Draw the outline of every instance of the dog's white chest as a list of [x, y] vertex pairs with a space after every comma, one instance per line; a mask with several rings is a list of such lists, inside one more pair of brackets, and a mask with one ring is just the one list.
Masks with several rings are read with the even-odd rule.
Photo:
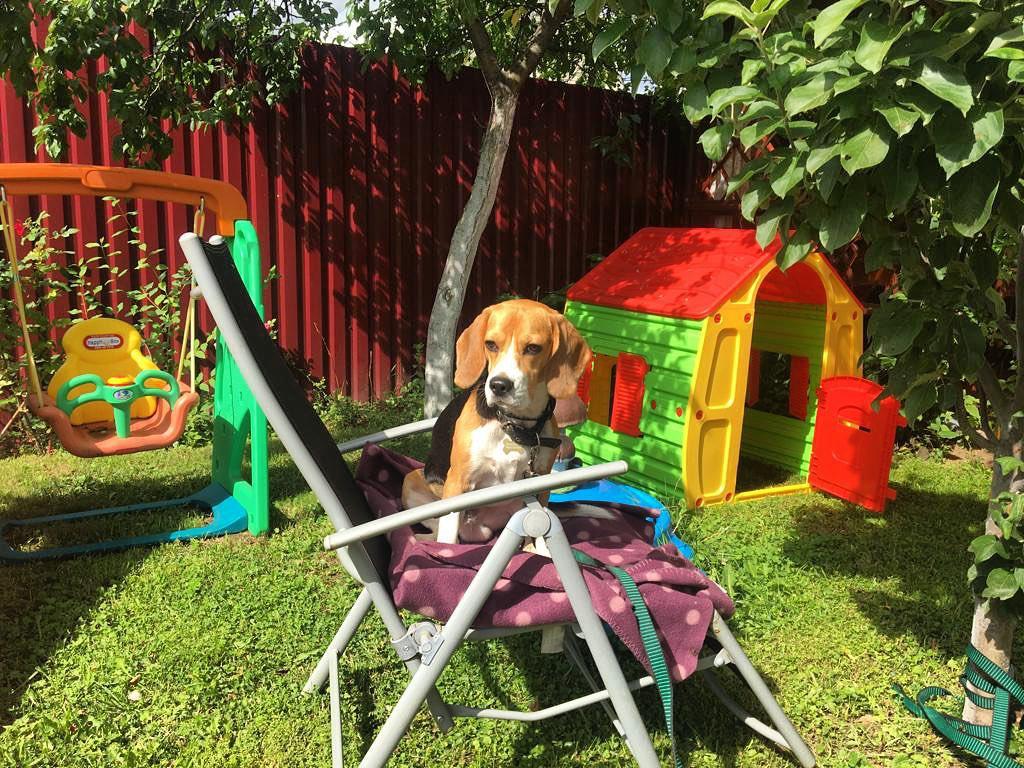
[[512, 440], [501, 428], [497, 422], [489, 422], [473, 430], [471, 441], [471, 451], [470, 484], [473, 489], [506, 483], [523, 477], [530, 470], [530, 453], [528, 449]]

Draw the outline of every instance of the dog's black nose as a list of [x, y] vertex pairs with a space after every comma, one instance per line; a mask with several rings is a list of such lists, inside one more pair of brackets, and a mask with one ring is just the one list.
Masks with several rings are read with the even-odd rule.
[[509, 393], [513, 386], [511, 381], [508, 377], [498, 376], [493, 378], [489, 382], [489, 387], [494, 394], [498, 396], [503, 396]]

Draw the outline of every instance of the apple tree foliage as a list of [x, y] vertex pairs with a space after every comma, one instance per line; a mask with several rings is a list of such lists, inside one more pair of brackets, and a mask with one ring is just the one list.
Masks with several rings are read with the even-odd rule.
[[[171, 154], [171, 140], [161, 125], [165, 118], [175, 125], [210, 126], [223, 121], [243, 121], [248, 118], [255, 98], [273, 104], [285, 97], [298, 81], [300, 52], [304, 42], [320, 39], [335, 22], [335, 12], [329, 0], [74, 0], [9, 0], [0, 14], [0, 76], [10, 80], [21, 97], [27, 97], [38, 117], [34, 140], [53, 158], [61, 157], [67, 146], [68, 132], [84, 138], [88, 125], [81, 108], [91, 92], [107, 93], [110, 117], [120, 122], [120, 133], [113, 138], [115, 152], [133, 161], [157, 161]], [[95, 61], [98, 75], [90, 81], [85, 65]]]
[[[700, 126], [699, 141], [708, 157], [716, 161], [740, 148], [748, 159], [728, 185], [763, 245], [781, 236], [778, 260], [783, 269], [797, 263], [815, 247], [832, 254], [858, 240], [869, 271], [890, 268], [897, 278], [869, 319], [867, 356], [883, 363], [889, 391], [901, 398], [911, 421], [935, 406], [953, 412], [961, 430], [974, 445], [1006, 460], [995, 465], [986, 535], [973, 544], [977, 563], [970, 576], [980, 596], [1007, 605], [1024, 590], [1024, 557], [1018, 528], [1024, 504], [1002, 504], [1021, 479], [1024, 335], [1024, 252], [1021, 245], [1024, 222], [1024, 4], [998, 1], [808, 0], [717, 0], [680, 7], [658, 0], [580, 0], [575, 9], [585, 12], [600, 3], [603, 26], [592, 47], [596, 57], [611, 43], [625, 41], [633, 49], [633, 66], [649, 75], [662, 95], [678, 100], [688, 120]], [[1008, 657], [1012, 630], [997, 641]]]

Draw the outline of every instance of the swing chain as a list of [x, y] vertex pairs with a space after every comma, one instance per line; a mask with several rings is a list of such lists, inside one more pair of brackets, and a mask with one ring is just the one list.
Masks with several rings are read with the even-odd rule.
[[[182, 331], [182, 340], [176, 378], [181, 381], [184, 369], [187, 354], [189, 363], [190, 387], [195, 392], [196, 380], [196, 364], [195, 360], [196, 332], [196, 283], [193, 275], [191, 282], [185, 321]], [[193, 223], [193, 231], [202, 238], [205, 227], [205, 196], [201, 196], [199, 205], [195, 213]]]
[[39, 408], [44, 404], [42, 391], [32, 347], [31, 335], [29, 330], [16, 250], [17, 246], [14, 230], [14, 220], [13, 211], [4, 186], [0, 183], [0, 228], [4, 229], [5, 248], [8, 252], [12, 277], [12, 292], [17, 308], [21, 327], [29, 381], [35, 393]]

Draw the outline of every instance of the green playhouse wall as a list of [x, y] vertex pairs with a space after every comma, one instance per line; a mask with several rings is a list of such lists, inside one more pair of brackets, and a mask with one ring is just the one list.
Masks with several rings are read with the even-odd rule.
[[808, 474], [816, 411], [816, 392], [821, 380], [825, 330], [825, 310], [824, 306], [779, 302], [758, 301], [756, 305], [751, 347], [762, 351], [806, 357], [809, 361], [809, 385], [806, 420], [767, 413], [750, 406], [745, 409], [741, 443], [741, 455], [750, 456], [800, 474], [804, 476]]
[[[678, 496], [682, 494], [682, 448], [684, 419], [704, 321], [683, 320], [568, 301], [564, 314], [579, 330], [596, 354], [616, 356], [621, 352], [642, 355], [651, 368], [645, 378], [644, 402], [639, 425], [643, 436], [638, 438], [616, 432], [607, 426], [590, 421], [569, 430], [579, 457], [587, 464], [624, 459], [630, 464], [630, 470], [625, 476], [626, 481], [653, 493]], [[657, 409], [650, 408], [651, 400], [657, 401]]]

